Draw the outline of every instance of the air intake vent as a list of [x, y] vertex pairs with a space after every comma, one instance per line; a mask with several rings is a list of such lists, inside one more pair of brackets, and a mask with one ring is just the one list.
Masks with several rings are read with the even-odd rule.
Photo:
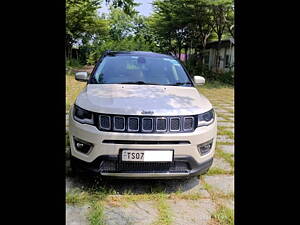
[[157, 118], [156, 123], [156, 130], [159, 132], [163, 132], [167, 131], [167, 119], [165, 118]]
[[114, 119], [114, 130], [117, 131], [124, 131], [125, 129], [125, 117], [117, 116], [115, 116]]
[[180, 131], [180, 118], [171, 118], [170, 121], [170, 131]]
[[142, 130], [145, 132], [152, 132], [153, 128], [153, 119], [151, 118], [143, 118], [142, 121]]
[[192, 117], [185, 117], [184, 120], [183, 127], [184, 131], [188, 131], [193, 129], [194, 125], [194, 118]]
[[102, 115], [100, 115], [100, 128], [105, 130], [109, 130], [111, 129], [111, 125], [110, 116]]
[[129, 117], [128, 120], [128, 131], [131, 132], [135, 132], [139, 130], [139, 118], [135, 117]]

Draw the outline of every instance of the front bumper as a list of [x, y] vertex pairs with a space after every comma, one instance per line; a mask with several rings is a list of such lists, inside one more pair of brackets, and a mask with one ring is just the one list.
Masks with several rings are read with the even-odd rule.
[[94, 161], [90, 163], [85, 162], [74, 157], [71, 158], [72, 162], [72, 166], [79, 168], [83, 170], [104, 176], [124, 178], [180, 178], [193, 176], [200, 175], [204, 173], [212, 166], [213, 158], [212, 158], [202, 163], [197, 163], [192, 157], [186, 156], [177, 156], [174, 158], [174, 162], [170, 163], [155, 163], [134, 163], [135, 165], [131, 164], [130, 166], [123, 165], [118, 156], [108, 155], [102, 155]]
[[[184, 177], [188, 176], [199, 175], [207, 170], [211, 165], [215, 149], [217, 132], [217, 124], [216, 120], [212, 125], [196, 128], [194, 132], [188, 133], [173, 133], [163, 134], [153, 133], [149, 134], [139, 133], [130, 133], [108, 132], [99, 131], [96, 127], [86, 124], [79, 123], [73, 119], [72, 107], [70, 112], [69, 121], [69, 131], [71, 151], [72, 158], [76, 165], [105, 176], [130, 177], [148, 178], [153, 177], [160, 178]], [[142, 163], [136, 164], [132, 163], [126, 166], [138, 166], [137, 171], [130, 168], [123, 168], [124, 164], [120, 163], [119, 157], [121, 149], [159, 150], [170, 149], [174, 150], [174, 160], [173, 165], [162, 164], [156, 163], [152, 164]], [[75, 149], [74, 138], [82, 140], [92, 144], [92, 150], [86, 154], [80, 152]], [[209, 153], [204, 155], [199, 154], [197, 146], [206, 142], [213, 139], [213, 144]], [[107, 164], [116, 165], [113, 169], [108, 171], [100, 167], [101, 164]], [[158, 167], [154, 170], [149, 170], [146, 168], [154, 168]]]

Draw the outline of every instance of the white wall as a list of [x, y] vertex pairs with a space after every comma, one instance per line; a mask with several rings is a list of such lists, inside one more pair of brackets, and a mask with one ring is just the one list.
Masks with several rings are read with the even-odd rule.
[[[225, 53], [229, 55], [230, 55], [230, 65], [233, 65], [234, 63], [234, 48], [232, 45], [231, 49], [227, 47], [225, 52], [225, 48], [221, 48], [219, 51], [219, 56], [220, 54], [221, 58], [220, 64], [218, 69], [220, 70], [224, 70], [226, 71], [230, 69], [228, 68], [224, 68], [225, 64]], [[210, 57], [209, 64], [210, 68], [214, 70], [216, 69], [216, 64], [215, 66], [216, 60], [217, 50], [215, 49], [210, 49]]]

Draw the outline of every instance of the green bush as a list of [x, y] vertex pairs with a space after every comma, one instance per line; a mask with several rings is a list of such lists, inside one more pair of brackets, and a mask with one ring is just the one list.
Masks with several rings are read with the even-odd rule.
[[71, 58], [72, 59], [67, 59], [66, 62], [66, 67], [69, 68], [79, 68], [83, 66], [81, 62], [79, 60]]
[[215, 81], [226, 84], [230, 85], [234, 85], [234, 71], [230, 70], [231, 71], [221, 72], [215, 72], [209, 69], [208, 66], [201, 64], [198, 59], [194, 56], [191, 56], [187, 62], [184, 62], [184, 64], [187, 69], [192, 76], [196, 76], [197, 75], [202, 76], [209, 82], [215, 82]]
[[227, 71], [229, 72], [225, 72], [221, 74], [220, 73], [217, 79], [218, 80], [222, 82], [227, 84], [234, 85], [234, 72], [232, 71]]

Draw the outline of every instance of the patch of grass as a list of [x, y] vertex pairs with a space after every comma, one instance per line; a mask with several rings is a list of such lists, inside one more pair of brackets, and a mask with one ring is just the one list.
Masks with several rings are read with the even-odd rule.
[[234, 133], [228, 130], [225, 130], [229, 128], [225, 127], [227, 128], [223, 127], [219, 127], [221, 128], [218, 127], [218, 132], [217, 135], [224, 135], [231, 139], [234, 139]]
[[208, 81], [201, 87], [210, 89], [213, 88], [233, 88], [233, 85], [223, 83], [219, 81]]
[[69, 112], [71, 104], [72, 104], [75, 102], [76, 98], [81, 91], [82, 91], [86, 84], [87, 83], [76, 81], [74, 76], [69, 75], [67, 76], [66, 77], [66, 112]]
[[91, 225], [102, 225], [106, 224], [104, 222], [103, 216], [104, 218], [104, 208], [102, 202], [94, 202], [92, 205], [90, 212], [88, 216], [88, 220], [90, 224]]
[[215, 151], [215, 156], [221, 158], [222, 158], [230, 164], [233, 169], [234, 165], [233, 154], [229, 153], [227, 153], [219, 149], [218, 150], [218, 146]]
[[165, 198], [162, 198], [157, 201], [157, 208], [159, 213], [158, 218], [153, 224], [154, 225], [170, 225], [172, 222], [172, 216], [171, 211], [169, 206], [165, 200]]
[[232, 122], [234, 121], [230, 118], [232, 117], [225, 114], [221, 113], [218, 112], [217, 115], [217, 117], [221, 117], [225, 120], [219, 121], [222, 122]]
[[66, 193], [66, 203], [68, 204], [77, 205], [81, 205], [87, 203], [89, 200], [89, 194], [87, 192], [72, 190], [74, 191], [70, 191]]
[[207, 171], [206, 175], [221, 175], [219, 174], [232, 175], [233, 173], [233, 171], [232, 170], [228, 171], [224, 170], [220, 168], [210, 168], [208, 172]]
[[214, 201], [217, 203], [219, 203], [215, 201], [219, 200], [217, 199], [220, 198], [230, 199], [234, 197], [234, 194], [232, 193], [227, 193], [227, 194], [220, 192], [216, 192], [213, 188], [212, 186], [207, 183], [203, 181], [203, 186], [206, 191], [207, 189], [207, 191], [210, 195], [213, 201]]
[[116, 196], [115, 197], [116, 199], [117, 197], [119, 201], [125, 201], [129, 202], [142, 201], [149, 201], [153, 200], [154, 201], [158, 201], [162, 199], [164, 199], [168, 197], [168, 195], [164, 193], [151, 193], [147, 194], [137, 194], [139, 195], [131, 194], [127, 194]]
[[235, 143], [229, 142], [227, 142], [217, 141], [217, 144], [220, 145], [232, 145]]
[[91, 225], [104, 225], [103, 214], [104, 216], [103, 209], [104, 211], [103, 203], [106, 199], [108, 195], [114, 193], [113, 190], [109, 189], [101, 188], [97, 188], [99, 189], [90, 189], [87, 191], [80, 191], [79, 189], [75, 189], [66, 193], [66, 203], [69, 204], [76, 205], [80, 205], [87, 204], [91, 206], [91, 208], [89, 212], [88, 219]]
[[179, 194], [171, 195], [170, 194], [169, 199], [173, 199], [178, 200], [176, 199], [180, 200], [178, 199], [187, 200], [195, 200], [204, 199], [207, 197], [203, 197], [200, 193], [193, 193], [189, 194]]
[[[213, 106], [214, 107], [215, 107], [221, 104], [227, 104], [232, 105], [233, 103], [234, 95], [234, 91], [233, 87], [229, 86], [224, 86], [216, 84], [208, 84], [206, 85], [197, 87], [198, 91], [209, 99]], [[218, 115], [220, 114], [218, 113], [217, 113]], [[226, 117], [227, 119], [229, 118], [227, 117]]]
[[234, 223], [234, 215], [233, 210], [224, 206], [219, 206], [216, 212], [214, 214], [213, 212], [212, 218], [216, 220], [219, 224], [224, 225], [233, 225]]
[[[172, 221], [171, 216], [171, 212], [166, 200], [167, 199], [171, 198], [172, 195], [168, 195], [163, 192], [157, 192], [159, 191], [147, 194], [138, 194], [136, 195], [131, 193], [127, 193], [122, 195], [108, 196], [105, 200], [108, 204], [112, 205], [116, 205], [124, 207], [127, 207], [129, 202], [146, 201], [154, 201], [158, 210], [159, 214], [157, 220], [152, 224], [155, 225], [167, 225], [171, 224]], [[181, 195], [180, 195], [182, 197], [186, 197]], [[175, 195], [174, 193], [173, 196]]]

